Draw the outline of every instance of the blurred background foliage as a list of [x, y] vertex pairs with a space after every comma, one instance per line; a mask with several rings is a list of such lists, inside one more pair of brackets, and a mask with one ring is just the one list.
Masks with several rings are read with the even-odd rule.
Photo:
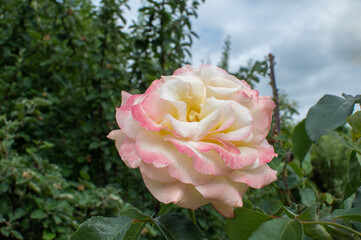
[[[81, 222], [93, 215], [116, 216], [123, 210], [132, 206], [151, 214], [159, 211], [161, 207], [146, 189], [138, 171], [128, 169], [119, 158], [113, 142], [105, 138], [110, 131], [117, 128], [114, 116], [116, 107], [120, 105], [122, 89], [134, 93], [142, 93], [152, 81], [162, 75], [168, 75], [190, 61], [192, 41], [197, 35], [192, 29], [192, 21], [197, 15], [197, 7], [204, 1], [192, 0], [144, 0], [137, 19], [131, 22], [124, 18], [124, 11], [129, 8], [126, 0], [104, 0], [96, 5], [90, 0], [0, 0], [0, 136], [1, 146], [0, 175], [0, 239], [67, 239]], [[269, 140], [274, 145], [279, 156], [271, 162], [271, 167], [279, 171], [279, 180], [261, 190], [249, 190], [245, 199], [245, 206], [250, 204], [270, 214], [283, 204], [293, 207], [296, 202], [306, 207], [316, 202], [321, 202], [321, 211], [329, 212], [341, 204], [346, 183], [349, 151], [335, 138], [324, 136], [306, 157], [302, 164], [292, 153], [292, 135], [295, 124], [292, 119], [297, 112], [297, 104], [289, 100], [285, 93], [279, 96], [282, 132], [276, 136], [271, 132]], [[199, 225], [209, 239], [225, 239], [225, 219], [209, 206], [203, 206], [196, 214]], [[269, 71], [268, 58], [257, 61], [250, 60], [248, 66], [240, 66], [237, 72], [230, 72], [240, 79], [244, 79], [252, 86], [261, 80], [265, 80]], [[230, 36], [225, 42], [219, 66], [227, 70], [231, 41]], [[149, 224], [142, 232], [141, 239], [159, 237], [159, 233]], [[343, 136], [350, 136], [350, 128], [342, 127], [336, 131]], [[172, 211], [185, 211], [174, 206]], [[285, 164], [285, 156], [290, 161]]]

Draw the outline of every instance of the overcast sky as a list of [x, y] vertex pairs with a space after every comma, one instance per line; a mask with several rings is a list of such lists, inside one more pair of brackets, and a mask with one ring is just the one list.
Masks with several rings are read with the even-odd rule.
[[[235, 71], [241, 66], [246, 66], [249, 59], [258, 60], [263, 60], [265, 55], [271, 52], [276, 58], [275, 74], [279, 90], [288, 94], [289, 98], [298, 102], [300, 114], [295, 120], [299, 120], [305, 117], [309, 108], [313, 105], [325, 94], [332, 94], [340, 96], [343, 92], [354, 95], [361, 94], [361, 0], [300, 0], [296, 1], [284, 0], [207, 0], [199, 6], [198, 19], [193, 19], [192, 24], [194, 31], [199, 35], [199, 39], [194, 39], [192, 64], [196, 67], [200, 64], [206, 62], [213, 64], [218, 64], [221, 58], [222, 49], [227, 36], [231, 35], [230, 70]], [[271, 89], [268, 78], [262, 80], [256, 87], [262, 95], [271, 95]], [[127, 13], [127, 19], [134, 18], [136, 11], [141, 4], [141, 0], [129, 0], [132, 11]]]
[[[298, 102], [300, 113], [296, 120], [302, 119], [306, 114], [308, 109], [318, 101], [323, 95], [328, 93], [340, 96], [344, 92], [350, 94], [361, 94], [361, 0], [304, 0], [298, 1], [280, 0], [276, 1], [262, 0], [208, 0], [200, 6], [198, 19], [193, 21], [193, 29], [198, 33], [200, 38], [194, 42], [192, 63], [196, 66], [205, 61], [209, 61], [216, 65], [221, 57], [222, 48], [227, 35], [231, 35], [230, 68], [234, 71], [247, 64], [248, 59], [261, 60], [270, 52], [275, 55], [277, 64], [275, 68], [277, 85], [280, 90], [288, 94], [289, 98]], [[264, 79], [256, 87], [262, 95], [271, 95], [271, 90], [268, 79]]]

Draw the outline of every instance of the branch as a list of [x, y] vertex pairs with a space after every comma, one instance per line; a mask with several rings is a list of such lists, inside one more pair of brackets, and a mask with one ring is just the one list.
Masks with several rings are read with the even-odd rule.
[[275, 122], [275, 133], [276, 135], [280, 134], [281, 130], [280, 115], [279, 105], [278, 90], [276, 85], [274, 69], [274, 57], [270, 52], [268, 56], [269, 57], [270, 67], [270, 73], [268, 74], [270, 78], [271, 79], [270, 84], [273, 90], [273, 96], [275, 104], [276, 105], [274, 114]]

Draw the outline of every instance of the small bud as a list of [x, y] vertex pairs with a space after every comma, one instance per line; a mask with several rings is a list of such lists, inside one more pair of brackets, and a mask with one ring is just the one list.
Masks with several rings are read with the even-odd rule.
[[77, 184], [77, 189], [81, 192], [85, 190], [85, 189], [84, 185], [80, 184], [78, 186]]
[[43, 36], [43, 40], [45, 41], [49, 41], [51, 39], [50, 35], [46, 34]]
[[91, 161], [91, 155], [88, 154], [86, 157], [86, 160], [89, 164]]
[[32, 178], [32, 173], [30, 171], [26, 171], [22, 173], [22, 177], [28, 179]]

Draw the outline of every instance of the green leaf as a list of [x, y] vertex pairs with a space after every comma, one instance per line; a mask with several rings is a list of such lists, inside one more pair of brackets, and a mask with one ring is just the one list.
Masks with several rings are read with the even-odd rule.
[[314, 192], [311, 188], [301, 188], [300, 190], [299, 188], [300, 197], [301, 195], [301, 200], [302, 204], [307, 205], [305, 206], [310, 206], [316, 202], [316, 196]]
[[11, 230], [11, 235], [15, 237], [16, 239], [23, 240], [23, 237], [21, 233], [15, 230]]
[[128, 209], [121, 214], [129, 217], [133, 219], [134, 220], [143, 220], [141, 221], [152, 219], [149, 216], [145, 215], [136, 209]]
[[130, 227], [126, 233], [126, 234], [123, 239], [124, 240], [133, 240], [137, 238], [142, 231], [145, 226], [146, 223], [144, 222], [134, 222], [134, 219]]
[[327, 231], [328, 232], [334, 237], [340, 237], [342, 239], [353, 239], [354, 236], [353, 235], [348, 233], [345, 231], [340, 230], [332, 226], [326, 225], [324, 225], [324, 226]]
[[163, 215], [168, 213], [172, 208], [174, 205], [173, 203], [167, 204], [165, 204], [161, 203], [161, 208], [159, 212], [159, 215]]
[[194, 223], [188, 218], [184, 216], [177, 214], [171, 214], [163, 215], [153, 219], [153, 221], [161, 231], [167, 240], [176, 240], [174, 239], [181, 240], [197, 240], [204, 239], [204, 235]]
[[290, 240], [288, 239], [297, 240], [303, 240], [304, 236], [303, 229], [303, 227], [301, 223], [298, 219], [294, 219], [287, 223], [282, 233], [281, 239], [284, 240]]
[[311, 140], [308, 136], [305, 127], [305, 121], [307, 120], [303, 119], [295, 128], [293, 134], [293, 140], [292, 138], [293, 144], [293, 150], [295, 155], [299, 160], [301, 164], [303, 160], [308, 152], [312, 144]]
[[356, 207], [345, 210], [343, 209], [338, 209], [334, 211], [333, 216], [335, 219], [340, 218], [345, 219], [349, 219], [355, 221], [361, 222], [361, 208], [357, 207]]
[[89, 219], [85, 222], [81, 224], [74, 234], [71, 236], [70, 240], [100, 240], [98, 239], [107, 240], [119, 240], [123, 239], [127, 232], [133, 220], [127, 216], [121, 216], [116, 218], [104, 217], [96, 216]]
[[[322, 225], [318, 224], [303, 224], [304, 232], [307, 236], [313, 239], [322, 240], [331, 240], [331, 236], [330, 235]], [[318, 207], [317, 203], [309, 207], [301, 213], [298, 217], [298, 219], [306, 221], [315, 221], [317, 220], [317, 216], [316, 212]]]
[[309, 109], [306, 119], [305, 126], [308, 135], [313, 142], [317, 142], [319, 138], [327, 133], [327, 130], [333, 130], [338, 127], [342, 125], [346, 122], [347, 117], [351, 115], [353, 111], [354, 107], [355, 98], [348, 98], [346, 99], [332, 95], [324, 95], [314, 106]]
[[316, 203], [309, 207], [304, 210], [298, 217], [299, 219], [309, 221], [315, 221], [317, 219], [317, 215], [316, 212], [318, 207], [318, 203]]
[[286, 226], [291, 220], [287, 218], [277, 218], [265, 222], [260, 225], [253, 233], [250, 237], [249, 240], [259, 240], [263, 239], [272, 240], [278, 240], [282, 239], [282, 235], [284, 230]]
[[286, 207], [285, 206], [281, 206], [273, 215], [274, 216], [283, 216], [285, 214], [291, 219], [295, 218], [296, 216], [296, 214], [295, 214], [290, 210]]
[[353, 142], [357, 142], [361, 137], [361, 111], [358, 111], [356, 112], [348, 118], [347, 119], [348, 124], [352, 127], [351, 133]]
[[80, 170], [79, 173], [80, 175], [83, 179], [88, 181], [89, 179], [90, 181], [90, 175], [84, 170]]
[[360, 207], [361, 209], [361, 187], [358, 187], [355, 198], [352, 204], [352, 207]]
[[35, 210], [35, 211], [31, 213], [30, 218], [35, 219], [42, 219], [46, 217], [47, 215], [45, 212], [39, 209]]
[[44, 106], [48, 106], [52, 105], [52, 102], [46, 99], [38, 97], [33, 98], [32, 100], [34, 104], [35, 105], [40, 107]]
[[349, 181], [350, 185], [354, 188], [356, 188], [360, 186], [361, 176], [361, 167], [359, 162], [355, 151], [352, 151], [350, 155], [349, 162]]
[[328, 131], [329, 133], [330, 134], [342, 143], [347, 147], [352, 150], [353, 150], [356, 148], [344, 138], [342, 137], [337, 133], [333, 131]]
[[235, 217], [230, 219], [227, 219], [227, 233], [230, 239], [244, 240], [248, 239], [257, 228], [264, 222], [270, 219], [268, 215], [245, 208], [239, 208], [235, 210]]
[[312, 169], [311, 159], [311, 155], [310, 154], [306, 154], [306, 156], [303, 161], [302, 164], [302, 168], [304, 169], [305, 173], [306, 174], [307, 174], [311, 173]]
[[56, 237], [56, 233], [50, 232], [46, 230], [44, 230], [42, 234], [42, 239], [45, 240], [51, 240], [55, 238]]

